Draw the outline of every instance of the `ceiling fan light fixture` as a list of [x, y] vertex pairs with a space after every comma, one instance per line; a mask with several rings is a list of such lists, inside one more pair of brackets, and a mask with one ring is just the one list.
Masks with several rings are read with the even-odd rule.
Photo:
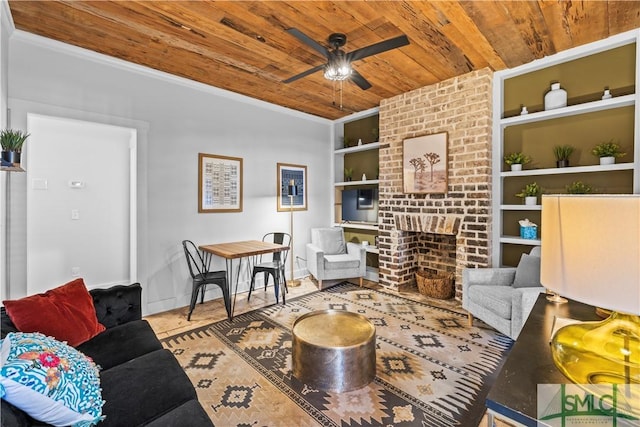
[[351, 75], [352, 71], [350, 63], [346, 59], [342, 58], [336, 58], [330, 61], [325, 68], [324, 73], [324, 77], [329, 80], [336, 81], [340, 81], [348, 79]]
[[410, 44], [406, 35], [403, 35], [366, 46], [347, 53], [340, 48], [346, 45], [347, 37], [344, 33], [331, 33], [328, 38], [328, 43], [333, 49], [324, 46], [305, 34], [301, 31], [293, 27], [286, 30], [289, 33], [305, 44], [311, 47], [328, 60], [326, 64], [316, 66], [308, 70], [282, 81], [285, 83], [290, 83], [304, 77], [322, 70], [325, 78], [331, 81], [340, 83], [340, 89], [342, 89], [342, 81], [349, 79], [361, 89], [366, 90], [373, 86], [356, 70], [352, 69], [351, 64], [354, 60], [359, 60]]

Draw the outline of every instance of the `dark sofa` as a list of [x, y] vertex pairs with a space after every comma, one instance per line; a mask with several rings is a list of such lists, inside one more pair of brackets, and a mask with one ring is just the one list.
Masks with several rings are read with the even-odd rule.
[[[102, 409], [106, 419], [99, 423], [99, 427], [116, 426], [120, 427], [147, 426], [157, 427], [170, 426], [214, 426], [198, 401], [195, 390], [189, 379], [171, 352], [163, 348], [149, 324], [141, 317], [141, 287], [138, 283], [126, 286], [115, 286], [108, 289], [90, 290], [98, 319], [107, 329], [93, 338], [77, 346], [78, 350], [92, 358], [101, 368], [100, 376], [104, 405]], [[0, 414], [2, 426], [45, 426], [3, 400]], [[2, 337], [17, 330], [3, 307], [0, 311]]]

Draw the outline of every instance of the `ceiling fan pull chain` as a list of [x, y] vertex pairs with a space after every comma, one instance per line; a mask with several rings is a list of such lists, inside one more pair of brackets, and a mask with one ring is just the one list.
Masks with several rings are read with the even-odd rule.
[[332, 81], [332, 88], [333, 96], [333, 100], [332, 102], [335, 107], [336, 103], [336, 81]]

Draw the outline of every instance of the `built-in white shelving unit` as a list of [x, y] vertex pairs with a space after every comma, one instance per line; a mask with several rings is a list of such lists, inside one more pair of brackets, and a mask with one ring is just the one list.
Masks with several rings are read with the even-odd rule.
[[[564, 193], [566, 185], [575, 180], [598, 182], [603, 189], [595, 188], [597, 192], [640, 193], [640, 115], [638, 110], [640, 77], [638, 63], [640, 30], [634, 30], [610, 38], [562, 52], [512, 69], [496, 72], [494, 76], [493, 149], [493, 209], [494, 213], [492, 258], [494, 266], [516, 265], [520, 253], [529, 252], [530, 247], [540, 245], [540, 229], [543, 225], [538, 223], [538, 239], [519, 238], [517, 220], [528, 217], [540, 222], [542, 206], [518, 204], [514, 194], [526, 184], [534, 181], [543, 187], [543, 193]], [[617, 140], [627, 153], [625, 157], [618, 159], [616, 164], [603, 166], [590, 153], [592, 146], [610, 139]], [[552, 82], [559, 82], [568, 94], [568, 106], [544, 111], [543, 97]], [[515, 172], [508, 170], [503, 160], [505, 154], [520, 151], [535, 158], [531, 165], [526, 165], [524, 170]], [[570, 167], [556, 168], [552, 152], [554, 146], [567, 144], [576, 148]], [[614, 97], [601, 100], [602, 91], [609, 88]], [[530, 113], [520, 115], [521, 106], [527, 106]]]
[[[342, 216], [342, 196], [344, 191], [363, 189], [377, 189], [379, 182], [376, 176], [378, 164], [378, 152], [381, 144], [377, 141], [370, 142], [372, 135], [367, 133], [370, 118], [378, 115], [378, 108], [360, 112], [336, 121], [334, 126], [334, 177], [333, 181], [334, 193], [334, 199], [333, 222], [335, 226], [343, 227], [346, 233], [355, 239], [360, 238], [371, 242], [365, 248], [374, 265], [367, 265], [366, 280], [378, 281], [377, 257], [378, 250], [373, 241], [377, 235], [378, 227], [377, 220], [372, 222], [345, 220]], [[363, 128], [351, 135], [351, 143], [356, 145], [344, 147], [345, 127], [363, 122]], [[344, 171], [347, 162], [352, 168], [355, 162], [353, 179], [349, 181], [345, 180]], [[365, 141], [360, 144], [356, 142], [359, 138]], [[362, 173], [366, 174], [366, 180], [362, 179]]]
[[362, 180], [356, 181], [349, 181], [337, 182], [333, 185], [336, 187], [347, 187], [352, 186], [357, 187], [361, 187], [369, 185], [373, 186], [377, 186], [379, 184], [379, 180], [375, 179], [370, 179], [363, 181]]
[[335, 155], [343, 155], [351, 153], [359, 152], [363, 151], [376, 150], [380, 147], [380, 142], [373, 142], [371, 143], [363, 144], [345, 148], [337, 149], [334, 151]]
[[345, 228], [360, 230], [378, 231], [378, 225], [374, 223], [354, 222], [342, 222], [340, 223], [334, 223], [335, 226], [339, 226]]

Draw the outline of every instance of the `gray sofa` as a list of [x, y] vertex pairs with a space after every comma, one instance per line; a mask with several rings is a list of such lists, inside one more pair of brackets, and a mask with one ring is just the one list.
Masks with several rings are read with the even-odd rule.
[[540, 247], [534, 247], [529, 254], [523, 254], [518, 267], [466, 269], [463, 270], [463, 283], [462, 306], [468, 312], [470, 325], [475, 316], [502, 333], [516, 340], [539, 294], [546, 289], [540, 285]]

